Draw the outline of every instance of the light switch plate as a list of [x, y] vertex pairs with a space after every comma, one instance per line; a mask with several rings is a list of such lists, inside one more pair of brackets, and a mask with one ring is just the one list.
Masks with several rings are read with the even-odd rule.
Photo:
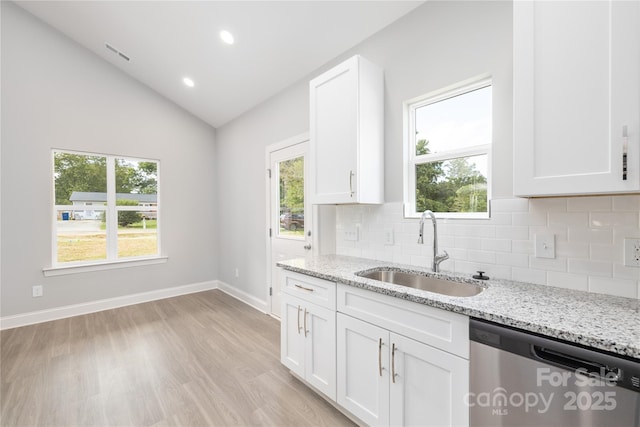
[[394, 244], [394, 240], [393, 229], [388, 228], [390, 229], [384, 229], [384, 244], [387, 245], [392, 245]]
[[344, 240], [347, 241], [358, 241], [358, 230], [357, 226], [352, 228], [346, 229], [344, 231]]
[[555, 258], [555, 234], [540, 234], [535, 236], [535, 258]]

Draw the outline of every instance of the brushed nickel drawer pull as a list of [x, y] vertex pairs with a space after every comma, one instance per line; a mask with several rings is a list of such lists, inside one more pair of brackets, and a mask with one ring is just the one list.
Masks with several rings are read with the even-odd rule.
[[297, 284], [293, 285], [297, 288], [307, 291], [312, 292], [314, 291], [314, 289], [306, 287], [305, 287]]
[[393, 343], [392, 346], [392, 354], [391, 367], [392, 373], [391, 371], [392, 382], [395, 383], [395, 379], [396, 375], [395, 370], [395, 349], [396, 351], [395, 343]]
[[304, 314], [304, 336], [307, 337], [307, 333], [309, 332], [307, 329], [307, 316], [308, 312], [306, 308], [305, 307]]
[[299, 317], [301, 311], [301, 307], [299, 304], [297, 314], [297, 329], [299, 334], [301, 330], [300, 321], [300, 315]]
[[379, 376], [382, 377], [382, 363], [381, 359], [382, 353], [382, 338], [379, 338], [379, 352], [378, 356], [379, 368]]

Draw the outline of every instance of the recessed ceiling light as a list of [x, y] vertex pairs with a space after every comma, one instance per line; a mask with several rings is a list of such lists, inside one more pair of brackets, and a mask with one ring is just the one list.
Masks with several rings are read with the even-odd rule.
[[194, 87], [195, 85], [194, 81], [191, 79], [187, 77], [186, 76], [183, 80], [184, 84], [189, 87]]
[[230, 45], [234, 43], [234, 38], [232, 34], [228, 31], [226, 30], [222, 30], [220, 33], [220, 37], [225, 43], [230, 44]]

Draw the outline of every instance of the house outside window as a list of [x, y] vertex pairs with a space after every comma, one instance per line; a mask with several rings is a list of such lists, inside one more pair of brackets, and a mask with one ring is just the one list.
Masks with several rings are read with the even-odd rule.
[[138, 159], [129, 157], [53, 150], [53, 183], [54, 189], [52, 263], [53, 267], [81, 264], [107, 263], [112, 261], [158, 257], [160, 253], [159, 184], [159, 164], [158, 160]]
[[490, 79], [484, 78], [464, 82], [405, 102], [404, 106], [405, 122], [405, 140], [404, 155], [405, 217], [419, 217], [424, 210], [432, 210], [438, 217], [455, 218], [489, 218], [489, 213], [492, 128], [492, 88]]

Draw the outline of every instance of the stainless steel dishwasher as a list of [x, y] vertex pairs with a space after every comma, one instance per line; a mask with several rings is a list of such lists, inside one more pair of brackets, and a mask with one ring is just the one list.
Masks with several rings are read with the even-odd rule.
[[640, 363], [636, 360], [590, 349], [566, 342], [552, 339], [488, 322], [470, 319], [470, 392], [466, 399], [469, 406], [471, 426], [513, 427], [572, 426], [640, 427]]

